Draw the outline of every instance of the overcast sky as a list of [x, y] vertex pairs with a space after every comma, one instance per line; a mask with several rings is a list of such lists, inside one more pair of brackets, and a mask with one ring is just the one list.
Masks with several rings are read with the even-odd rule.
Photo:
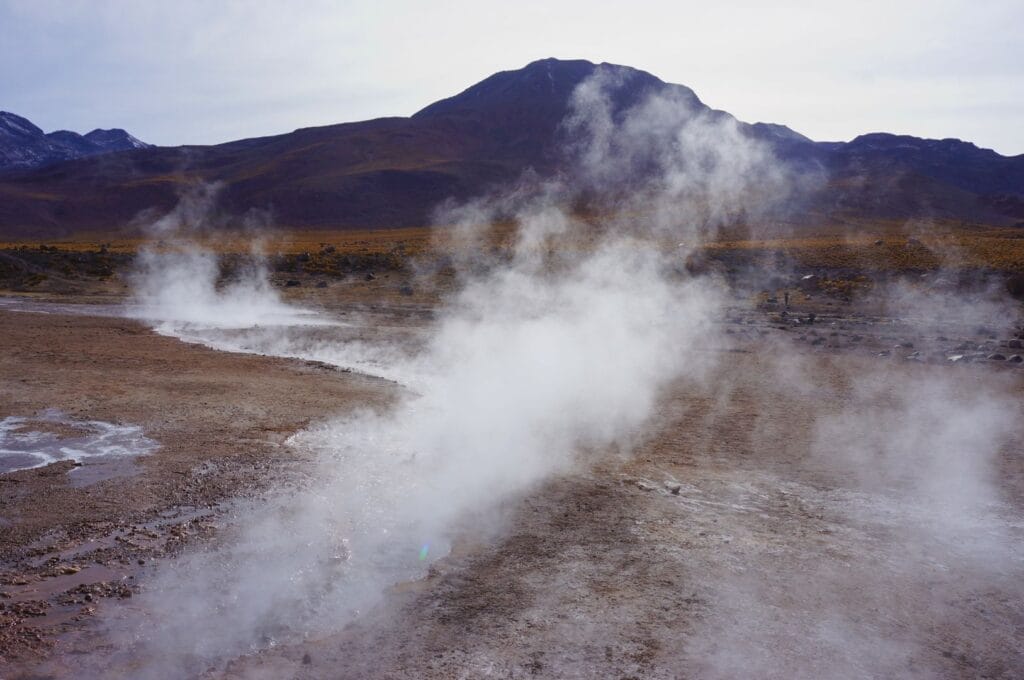
[[123, 127], [145, 141], [165, 145], [208, 143], [285, 132], [301, 127], [412, 113], [435, 100], [456, 93], [496, 71], [518, 68], [541, 57], [578, 58], [629, 65], [692, 88], [706, 103], [745, 120], [783, 123], [817, 140], [847, 140], [864, 132], [887, 131], [929, 137], [959, 137], [1008, 155], [1024, 154], [1024, 0], [837, 2], [685, 2], [516, 0], [294, 2], [0, 0], [0, 108], [25, 116], [45, 130]]

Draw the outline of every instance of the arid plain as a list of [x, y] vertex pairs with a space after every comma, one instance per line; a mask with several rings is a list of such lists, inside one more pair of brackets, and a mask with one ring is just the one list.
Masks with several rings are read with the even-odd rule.
[[[280, 634], [246, 651], [203, 660], [209, 677], [253, 678], [402, 677], [1015, 677], [1024, 665], [1021, 533], [1024, 519], [1024, 468], [1019, 406], [1024, 380], [1016, 303], [1006, 289], [1017, 266], [1014, 236], [977, 227], [930, 242], [907, 236], [904, 225], [880, 225], [858, 241], [832, 235], [759, 241], [722, 238], [680, 264], [675, 281], [707, 280], [721, 300], [690, 347], [663, 347], [695, 367], [659, 386], [649, 417], [627, 437], [578, 446], [571, 460], [506, 489], [501, 481], [468, 475], [447, 492], [483, 498], [494, 485], [494, 503], [468, 502], [443, 527], [447, 545], [404, 578], [388, 583], [358, 611]], [[230, 541], [253, 506], [316, 486], [317, 450], [294, 435], [355, 412], [387, 413], [417, 387], [373, 366], [378, 357], [321, 356], [311, 347], [418, 347], [431, 336], [464, 285], [446, 257], [450, 244], [419, 230], [328, 239], [324, 234], [279, 235], [269, 248], [269, 291], [282, 302], [338, 324], [300, 330], [305, 356], [288, 357], [264, 337], [229, 330], [191, 337], [130, 317], [132, 243], [10, 244], [4, 255], [30, 264], [11, 268], [0, 314], [0, 418], [20, 418], [19, 427], [73, 442], [91, 421], [137, 426], [159, 448], [129, 460], [66, 461], [0, 475], [4, 677], [130, 677], [165, 672], [145, 645], [124, 647], [124, 623], [146, 618], [154, 597], [167, 597], [156, 616], [170, 615], [178, 605], [163, 580], [176, 563]], [[483, 394], [498, 411], [531, 400], [494, 381]], [[951, 240], [975, 254], [950, 269]], [[621, 379], [597, 369], [594, 384]], [[243, 580], [252, 565], [232, 565]]]

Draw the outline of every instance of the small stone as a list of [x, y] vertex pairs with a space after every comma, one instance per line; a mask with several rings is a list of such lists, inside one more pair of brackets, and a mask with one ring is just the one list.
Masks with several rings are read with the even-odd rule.
[[1019, 339], [1014, 338], [1008, 341], [1007, 345], [1009, 348], [1018, 349], [1024, 347], [1024, 343]]
[[1007, 361], [1011, 363], [1020, 363], [1024, 362], [1024, 357], [1016, 354], [1009, 357]]
[[305, 665], [310, 665], [312, 664], [312, 660], [311, 656], [308, 652], [306, 653], [305, 653], [302, 659], [302, 664]]
[[995, 353], [988, 355], [987, 359], [991, 361], [1005, 361], [1007, 357], [1002, 354], [998, 353]]

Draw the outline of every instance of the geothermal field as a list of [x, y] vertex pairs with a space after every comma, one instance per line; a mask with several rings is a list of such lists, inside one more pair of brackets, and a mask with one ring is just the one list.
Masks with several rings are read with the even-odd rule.
[[[426, 226], [330, 229], [277, 223], [272, 212], [242, 211], [230, 182], [192, 177], [178, 186], [172, 204], [132, 213], [130, 229], [12, 237], [0, 251], [0, 678], [262, 679], [417, 678], [1017, 678], [1024, 676], [1024, 337], [1021, 224], [957, 217], [852, 215], [817, 197], [836, 186], [834, 168], [768, 142], [732, 118], [674, 90], [631, 90], [637, 75], [591, 64], [595, 72], [572, 87], [560, 125], [564, 171], [492, 182], [486, 192], [438, 201]], [[0, 183], [1, 194], [89, 167], [87, 158]], [[249, 139], [228, 149], [238, 155], [260, 143]], [[163, 162], [139, 148], [123, 157]]]
[[1017, 329], [995, 292], [951, 312], [948, 296], [893, 287], [890, 298], [850, 302], [795, 287], [772, 303], [688, 273], [663, 274], [663, 260], [632, 245], [602, 247], [551, 272], [529, 253], [465, 281], [442, 302], [396, 292], [416, 279], [403, 273], [282, 289], [258, 270], [222, 289], [207, 288], [205, 253], [158, 257], [147, 264], [148, 297], [5, 297], [3, 304], [3, 461], [4, 510], [3, 645], [8, 677], [754, 677], [1014, 677], [1022, 666], [1022, 491], [1019, 364], [1012, 362]]

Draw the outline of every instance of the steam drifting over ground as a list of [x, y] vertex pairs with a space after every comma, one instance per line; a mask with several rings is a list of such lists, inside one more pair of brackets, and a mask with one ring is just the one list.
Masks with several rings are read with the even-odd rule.
[[[224, 220], [217, 220], [216, 199], [220, 187], [215, 184], [197, 184], [184, 194], [176, 208], [147, 227], [153, 241], [139, 252], [133, 278], [134, 298], [130, 313], [138, 318], [157, 322], [159, 331], [178, 336], [190, 329], [245, 328], [256, 326], [286, 326], [316, 324], [315, 313], [285, 304], [269, 282], [261, 248], [265, 220], [259, 214], [242, 220], [240, 225], [225, 225]], [[201, 245], [200, 239], [225, 226], [243, 230], [252, 236], [251, 258], [228, 280], [224, 282], [218, 255]]]
[[[142, 597], [142, 620], [128, 623], [127, 654], [142, 659], [149, 677], [190, 675], [254, 650], [331, 633], [379, 601], [388, 585], [421, 576], [467, 520], [503, 525], [497, 507], [535, 489], [550, 477], [584, 469], [614, 453], [628, 453], [648, 436], [666, 389], [716, 394], [727, 408], [732, 386], [719, 382], [725, 295], [718, 280], [687, 275], [680, 266], [689, 250], [727, 221], [761, 215], [805, 189], [764, 147], [744, 137], [730, 118], [695, 115], [676, 92], [655, 93], [634, 110], [615, 110], [613, 93], [625, 83], [604, 71], [578, 89], [566, 128], [577, 170], [573, 177], [543, 181], [528, 177], [510, 192], [447, 209], [467, 245], [457, 262], [479, 264], [479, 226], [510, 217], [519, 227], [511, 255], [463, 273], [462, 287], [447, 303], [421, 344], [383, 348], [313, 339], [289, 327], [326, 320], [282, 303], [258, 265], [224, 286], [215, 257], [189, 245], [175, 253], [148, 250], [140, 259], [136, 300], [161, 330], [221, 347], [313, 358], [398, 378], [408, 386], [388, 410], [345, 414], [310, 427], [289, 442], [316, 455], [315, 469], [305, 479], [293, 480], [238, 516], [237, 527], [215, 547], [188, 555], [160, 574]], [[891, 588], [907, 583], [958, 541], [968, 540], [975, 553], [946, 555], [956, 565], [969, 562], [982, 583], [990, 564], [1001, 575], [1020, 567], [994, 478], [995, 457], [1016, 435], [1019, 412], [1002, 383], [982, 385], [925, 376], [895, 386], [883, 373], [845, 377], [841, 390], [822, 385], [805, 359], [777, 346], [775, 394], [819, 392], [826, 406], [811, 431], [796, 481], [754, 476], [751, 485], [775, 484], [824, 507], [845, 530], [871, 523], [899, 535], [912, 549], [895, 564], [890, 543], [878, 548], [888, 577], [872, 582], [867, 557], [849, 554], [849, 571], [809, 568], [809, 580], [749, 578], [724, 569], [706, 576], [721, 608], [688, 643], [705, 673], [722, 677], [754, 671], [812, 677], [836, 660], [866, 654], [881, 641], [837, 608], [814, 612], [821, 595], [850, 577], [881, 607]], [[180, 233], [208, 216], [210, 196], [198, 196], [156, 226], [157, 233]], [[881, 658], [848, 668], [871, 673], [903, 671], [916, 642], [896, 640]], [[608, 211], [609, 218], [582, 222], [569, 208], [583, 197]], [[258, 326], [259, 333], [228, 337], [219, 330]], [[786, 597], [804, 614], [799, 621], [785, 617]], [[665, 252], [664, 238], [683, 245]], [[805, 637], [819, 623], [819, 638]]]

